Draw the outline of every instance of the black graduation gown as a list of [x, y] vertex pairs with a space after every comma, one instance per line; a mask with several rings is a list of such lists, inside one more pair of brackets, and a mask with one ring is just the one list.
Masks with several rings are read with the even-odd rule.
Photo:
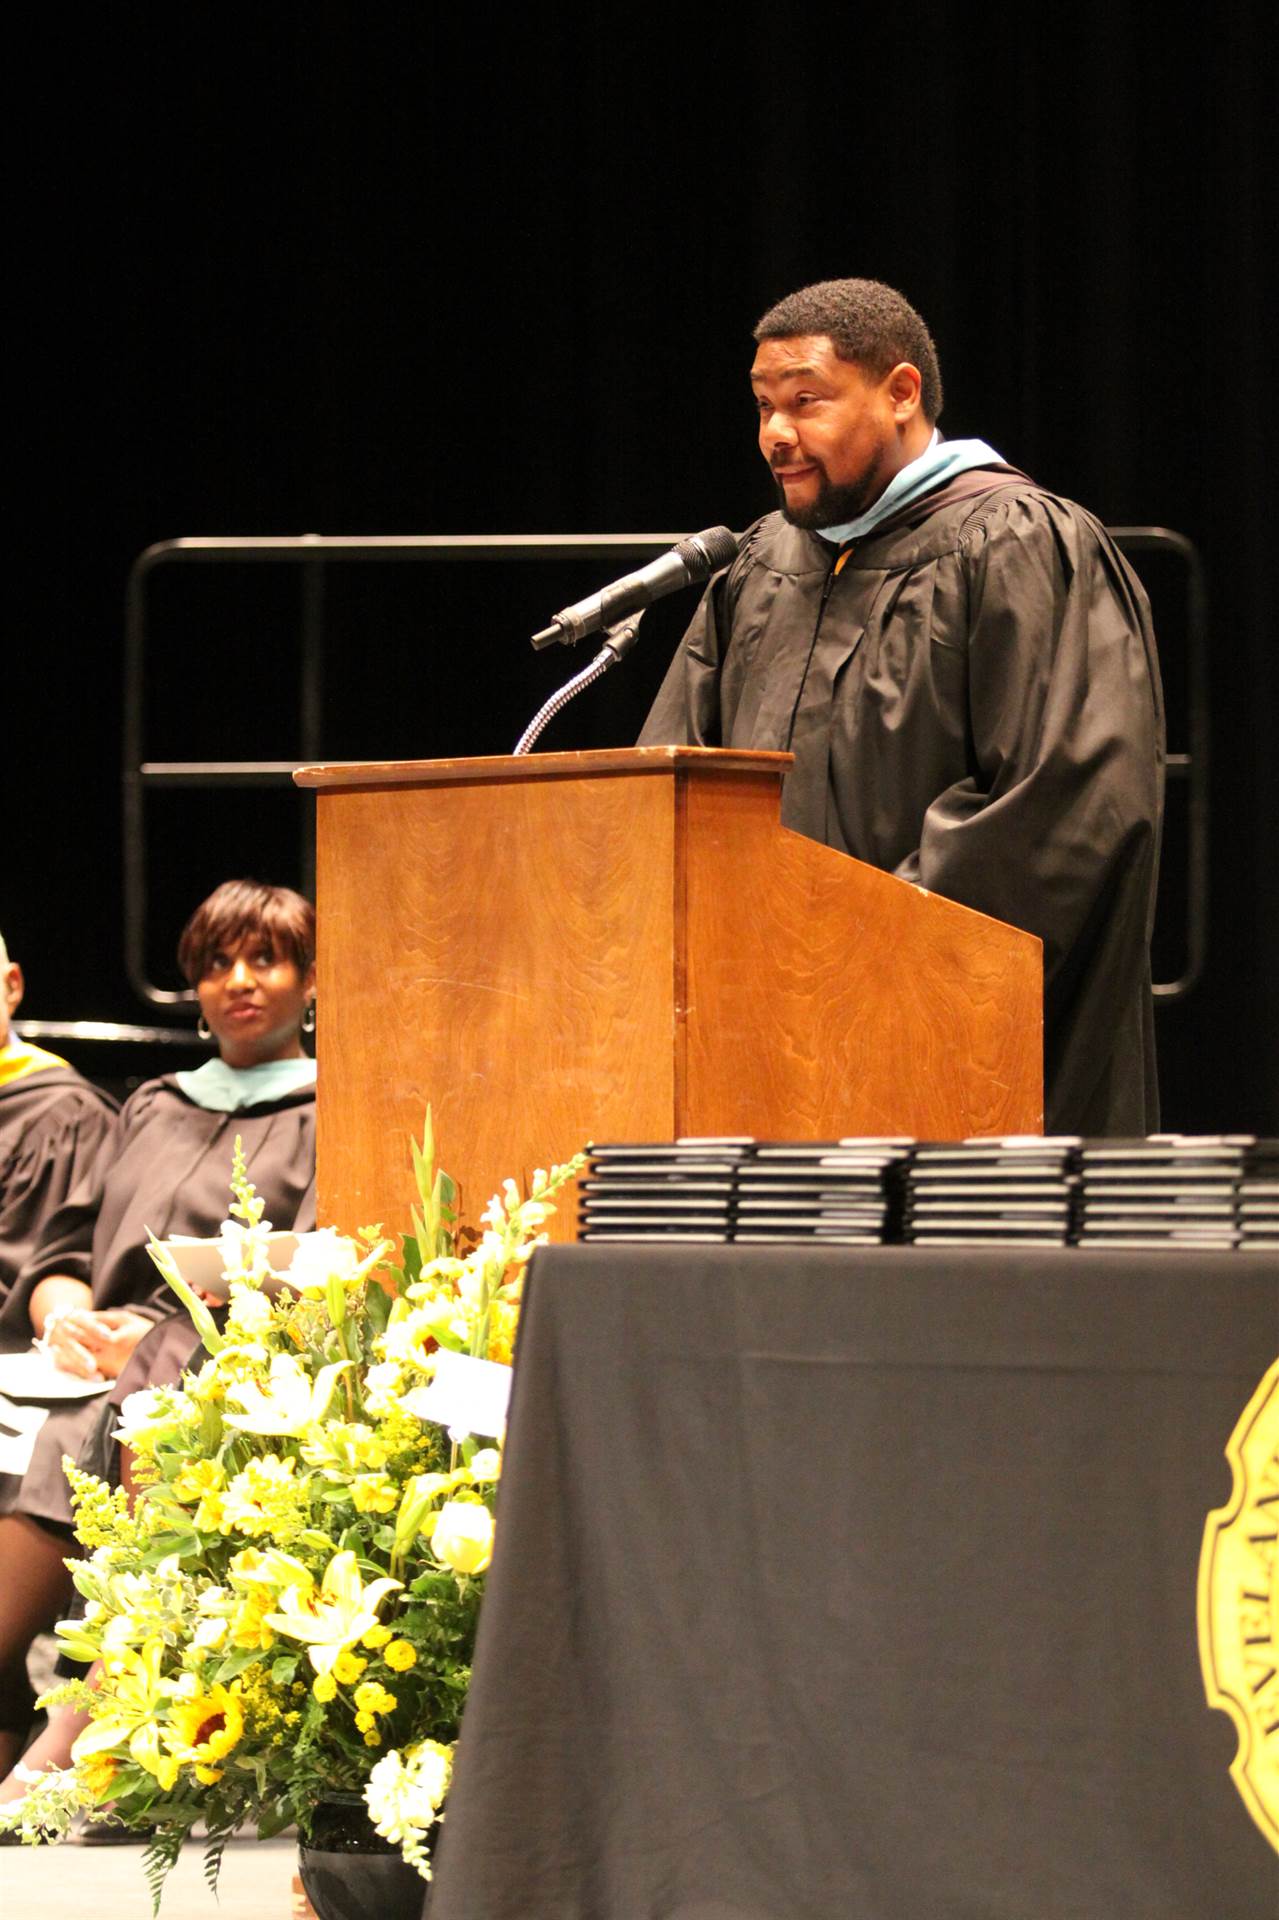
[[117, 1112], [115, 1101], [67, 1065], [39, 1068], [0, 1086], [0, 1308], [9, 1295], [14, 1278], [31, 1255], [43, 1225], [88, 1170]]
[[750, 528], [735, 563], [712, 580], [639, 738], [640, 742], [793, 750], [782, 798], [782, 824], [914, 883], [1038, 935], [1044, 943], [1046, 1124], [1051, 1132], [1142, 1135], [1158, 1125], [1149, 957], [1162, 811], [1164, 752], [1162, 698], [1148, 601], [1136, 577], [1095, 518], [1004, 467], [965, 474], [856, 541], [837, 576], [831, 546], [773, 513]]
[[15, 1281], [1, 1324], [14, 1329], [40, 1279], [59, 1273], [91, 1284], [94, 1308], [125, 1307], [167, 1311], [173, 1298], [145, 1250], [148, 1228], [162, 1239], [172, 1233], [212, 1235], [227, 1216], [234, 1140], [241, 1136], [250, 1180], [266, 1201], [266, 1216], [279, 1228], [290, 1228], [314, 1176], [315, 1100], [313, 1086], [233, 1113], [210, 1112], [184, 1095], [174, 1076], [146, 1082], [126, 1102], [87, 1175], [47, 1222], [38, 1244]]
[[[249, 1177], [265, 1203], [265, 1215], [277, 1229], [314, 1226], [315, 1098], [313, 1086], [227, 1115], [197, 1107], [168, 1076], [142, 1085], [127, 1101], [89, 1174], [51, 1221], [13, 1290], [24, 1314], [33, 1287], [48, 1274], [64, 1274], [91, 1283], [95, 1308], [126, 1306], [172, 1326], [154, 1336], [166, 1352], [173, 1343], [189, 1352], [197, 1343], [193, 1327], [145, 1251], [148, 1227], [161, 1239], [175, 1233], [212, 1236], [228, 1215], [233, 1144], [241, 1136]], [[50, 1523], [68, 1524], [71, 1517], [61, 1459], [64, 1452], [76, 1458], [102, 1413], [101, 1397], [54, 1412], [39, 1433], [32, 1459], [23, 1480], [0, 1483], [0, 1511], [18, 1511]]]

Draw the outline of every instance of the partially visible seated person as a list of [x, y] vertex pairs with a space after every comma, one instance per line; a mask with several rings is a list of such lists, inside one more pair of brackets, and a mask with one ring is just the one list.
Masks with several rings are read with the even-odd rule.
[[88, 1169], [111, 1126], [117, 1105], [58, 1056], [21, 1040], [10, 1024], [24, 993], [22, 967], [10, 958], [4, 938], [0, 933], [0, 1346], [25, 1345], [31, 1334], [26, 1315], [18, 1312], [9, 1323], [5, 1311], [15, 1277], [30, 1257], [45, 1222]]
[[[61, 1367], [84, 1378], [117, 1378], [144, 1339], [160, 1377], [174, 1378], [196, 1344], [194, 1329], [148, 1257], [146, 1232], [214, 1237], [227, 1214], [234, 1141], [241, 1137], [248, 1173], [275, 1228], [314, 1226], [315, 1066], [302, 1047], [302, 1031], [314, 1024], [314, 908], [291, 890], [235, 880], [219, 887], [195, 912], [179, 940], [178, 962], [200, 999], [201, 1029], [217, 1044], [217, 1056], [197, 1070], [162, 1076], [141, 1086], [127, 1101], [88, 1174], [49, 1220], [10, 1298], [27, 1314], [27, 1336], [39, 1335]], [[21, 1752], [33, 1705], [24, 1661], [31, 1640], [55, 1621], [71, 1594], [63, 1557], [75, 1549], [62, 1455], [78, 1456], [100, 1420], [100, 1400], [93, 1399], [52, 1415], [42, 1429], [23, 1479], [0, 1481], [0, 1775], [7, 1774]]]

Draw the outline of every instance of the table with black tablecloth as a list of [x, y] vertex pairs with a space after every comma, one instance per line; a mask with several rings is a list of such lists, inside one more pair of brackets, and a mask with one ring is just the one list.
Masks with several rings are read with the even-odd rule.
[[705, 1248], [550, 1248], [536, 1255], [524, 1307], [493, 1567], [430, 1910], [433, 1920], [1110, 1920], [1275, 1920], [1279, 1864], [1228, 1777], [1235, 1732], [1204, 1700], [1196, 1637], [1196, 1575], [1205, 1516], [1231, 1493], [1223, 1447], [1279, 1345], [1279, 1262], [1267, 1255]]

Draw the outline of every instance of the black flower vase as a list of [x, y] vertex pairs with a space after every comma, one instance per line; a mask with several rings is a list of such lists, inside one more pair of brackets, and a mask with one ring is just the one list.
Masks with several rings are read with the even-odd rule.
[[404, 1861], [399, 1846], [377, 1835], [362, 1796], [351, 1793], [335, 1793], [318, 1801], [311, 1818], [309, 1839], [299, 1843], [299, 1870], [305, 1893], [320, 1920], [421, 1920], [430, 1888], [415, 1869]]

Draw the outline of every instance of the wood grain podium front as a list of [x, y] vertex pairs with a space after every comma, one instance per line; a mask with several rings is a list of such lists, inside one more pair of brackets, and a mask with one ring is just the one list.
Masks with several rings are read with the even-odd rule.
[[[412, 1191], [407, 1142], [431, 1102], [442, 1162], [461, 1181], [464, 1216], [473, 1221], [501, 1180], [568, 1157], [588, 1141], [724, 1134], [793, 1139], [900, 1133], [937, 1138], [1042, 1130], [1042, 1001], [1040, 941], [781, 828], [778, 815], [787, 754], [658, 747], [615, 751], [412, 763], [343, 764], [299, 769], [297, 783], [317, 790], [319, 1122], [318, 1189], [321, 1219], [344, 1227], [405, 1222]], [[561, 1240], [574, 1234], [570, 1206], [552, 1224]]]

